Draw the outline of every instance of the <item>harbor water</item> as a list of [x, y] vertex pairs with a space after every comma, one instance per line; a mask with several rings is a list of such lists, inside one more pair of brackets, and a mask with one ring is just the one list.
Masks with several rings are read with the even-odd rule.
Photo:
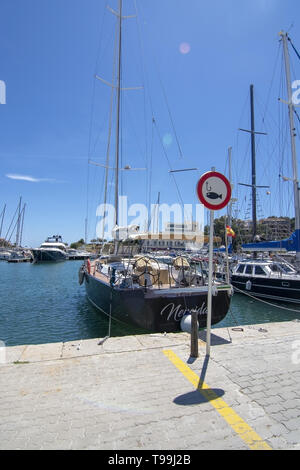
[[[86, 297], [84, 285], [80, 286], [78, 282], [78, 270], [83, 261], [67, 261], [59, 263], [49, 263], [41, 264], [21, 263], [13, 264], [2, 261], [0, 265], [0, 340], [8, 346], [73, 341], [84, 339], [103, 337], [107, 335], [109, 326], [108, 317], [104, 316], [91, 305]], [[280, 304], [270, 300], [273, 305], [255, 300], [242, 294], [234, 294], [229, 312], [224, 320], [214, 327], [231, 327], [281, 321], [300, 320], [300, 307], [290, 304]], [[119, 321], [113, 320], [111, 326], [111, 336], [119, 336], [148, 333], [143, 330], [135, 329]]]

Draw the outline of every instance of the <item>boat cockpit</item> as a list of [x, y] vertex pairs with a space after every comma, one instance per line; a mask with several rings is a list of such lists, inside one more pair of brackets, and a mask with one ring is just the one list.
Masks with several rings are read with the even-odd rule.
[[90, 273], [97, 278], [104, 280], [112, 285], [122, 288], [126, 288], [130, 287], [135, 288], [161, 288], [196, 287], [203, 286], [205, 283], [206, 276], [190, 264], [189, 260], [183, 256], [179, 256], [174, 259], [172, 265], [154, 257], [137, 255], [132, 258], [126, 259], [116, 256], [111, 256], [103, 257], [90, 263]]

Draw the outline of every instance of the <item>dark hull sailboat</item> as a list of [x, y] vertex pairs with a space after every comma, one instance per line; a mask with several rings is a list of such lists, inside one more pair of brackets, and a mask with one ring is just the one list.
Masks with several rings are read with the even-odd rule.
[[[172, 332], [181, 331], [181, 321], [184, 316], [190, 314], [191, 310], [197, 310], [199, 328], [205, 328], [207, 321], [207, 301], [208, 287], [203, 285], [177, 286], [163, 285], [159, 283], [145, 287], [137, 284], [130, 287], [126, 281], [112, 285], [110, 279], [97, 271], [93, 262], [89, 273], [87, 263], [81, 270], [81, 283], [84, 279], [87, 296], [92, 305], [105, 314], [123, 322], [151, 332]], [[216, 324], [225, 318], [230, 305], [232, 290], [230, 285], [221, 284], [216, 286], [212, 300], [212, 324]]]
[[[179, 265], [173, 267], [173, 276], [170, 269], [153, 258], [146, 256], [135, 259], [132, 255], [124, 261], [121, 257], [117, 258], [118, 250], [115, 244], [113, 252], [116, 256], [84, 263], [79, 272], [79, 281], [81, 285], [84, 281], [88, 299], [102, 313], [131, 325], [153, 332], [170, 332], [179, 331], [182, 318], [192, 310], [197, 310], [198, 314], [199, 328], [206, 327], [208, 287], [204, 285], [203, 279], [193, 273], [188, 262], [180, 257]], [[120, 121], [121, 70], [122, 8], [122, 0], [118, 0], [117, 29], [118, 33], [117, 38], [115, 79], [112, 85], [112, 93], [115, 92], [116, 112], [115, 164], [113, 168], [115, 172], [114, 184], [115, 188], [114, 215], [114, 228], [111, 233], [115, 242], [121, 238], [116, 234], [119, 221], [119, 175], [120, 167], [119, 150], [121, 146]], [[230, 285], [221, 285], [215, 286], [212, 302], [212, 324], [219, 322], [226, 316], [229, 307], [232, 290]], [[105, 205], [107, 201], [107, 187], [109, 164], [109, 153], [107, 153], [104, 197]], [[127, 165], [123, 169], [132, 169]], [[110, 125], [112, 114], [110, 112]]]

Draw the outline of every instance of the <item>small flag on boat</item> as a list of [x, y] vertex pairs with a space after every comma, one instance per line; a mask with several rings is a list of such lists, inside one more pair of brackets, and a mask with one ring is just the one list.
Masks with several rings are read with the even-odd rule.
[[227, 225], [226, 228], [226, 233], [228, 237], [235, 237], [235, 233], [231, 227]]

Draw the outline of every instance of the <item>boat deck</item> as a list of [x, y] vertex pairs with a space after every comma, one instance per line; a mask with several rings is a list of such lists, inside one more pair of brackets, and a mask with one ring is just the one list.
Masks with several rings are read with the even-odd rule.
[[91, 267], [90, 274], [96, 278], [96, 279], [101, 280], [101, 281], [106, 283], [109, 284], [109, 277], [104, 274], [100, 272], [96, 269], [95, 262], [91, 262]]
[[[166, 293], [170, 291], [170, 289], [175, 290], [178, 294], [183, 292], [183, 288], [185, 293], [190, 293], [201, 290], [207, 290], [207, 286], [203, 285], [187, 286], [188, 287], [180, 286], [176, 285], [175, 280], [170, 276], [168, 271], [165, 271], [163, 275], [164, 279], [166, 279], [166, 275], [168, 277], [167, 282], [162, 282], [162, 281], [154, 283], [151, 287], [155, 287], [157, 291], [159, 289], [160, 293]], [[90, 272], [92, 276], [101, 281], [109, 285], [109, 276], [97, 270], [96, 267], [97, 262], [92, 260], [91, 264], [91, 268]], [[232, 287], [228, 285], [217, 281], [216, 280], [215, 285], [219, 288], [229, 289]], [[142, 289], [143, 285], [141, 282], [140, 286]]]

